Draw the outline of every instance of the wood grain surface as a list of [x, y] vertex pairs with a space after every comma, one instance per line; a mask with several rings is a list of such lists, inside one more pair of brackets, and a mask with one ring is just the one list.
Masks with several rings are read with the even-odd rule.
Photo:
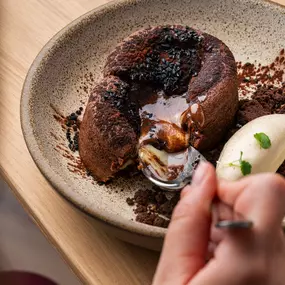
[[[77, 210], [55, 192], [38, 170], [28, 152], [21, 132], [19, 108], [22, 85], [26, 74], [30, 65], [44, 44], [58, 31], [71, 21], [88, 11], [109, 1], [103, 0], [0, 0], [0, 122], [0, 172], [24, 207], [34, 219], [43, 232], [64, 258], [84, 284], [122, 284], [127, 285], [150, 284], [158, 259], [159, 254], [124, 243], [97, 230], [91, 219]], [[279, 0], [275, 2], [285, 5], [285, 0]]]

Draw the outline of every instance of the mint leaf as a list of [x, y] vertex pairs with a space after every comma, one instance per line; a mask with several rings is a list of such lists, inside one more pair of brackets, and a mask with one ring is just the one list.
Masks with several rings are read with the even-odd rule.
[[[252, 167], [252, 165], [247, 161], [242, 159], [243, 154], [242, 150], [240, 153], [240, 157], [239, 160], [235, 161], [234, 161], [230, 163], [229, 164], [230, 167], [239, 167], [243, 175], [245, 176], [251, 173]], [[240, 164], [235, 164], [237, 162]]]
[[262, 133], [258, 133], [254, 134], [254, 138], [257, 140], [261, 147], [261, 148], [266, 149], [270, 148], [271, 144], [270, 138], [264, 133], [260, 132]]
[[240, 162], [240, 168], [243, 175], [245, 176], [251, 173], [252, 165], [248, 162], [244, 160], [243, 160], [241, 161]]
[[241, 150], [240, 155], [240, 160], [239, 158], [240, 167], [242, 174], [245, 176], [251, 173], [252, 166], [249, 162], [242, 159], [243, 153]]

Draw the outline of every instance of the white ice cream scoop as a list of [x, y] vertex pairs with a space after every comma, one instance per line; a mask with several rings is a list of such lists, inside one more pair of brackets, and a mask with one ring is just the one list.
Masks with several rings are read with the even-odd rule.
[[233, 181], [243, 177], [246, 174], [254, 174], [266, 172], [276, 172], [285, 159], [285, 115], [281, 114], [274, 114], [260, 117], [248, 123], [233, 135], [225, 145], [218, 161], [216, 171], [219, 178]]

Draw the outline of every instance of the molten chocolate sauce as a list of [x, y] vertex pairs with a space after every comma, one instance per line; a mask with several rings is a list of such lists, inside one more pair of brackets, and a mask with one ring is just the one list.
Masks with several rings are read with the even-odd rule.
[[170, 153], [181, 151], [187, 147], [189, 143], [189, 136], [183, 128], [182, 121], [183, 113], [188, 111], [189, 106], [186, 100], [186, 95], [167, 97], [162, 90], [153, 95], [153, 101], [149, 103], [142, 105], [140, 110], [141, 124], [141, 130], [140, 145], [151, 144]]
[[[186, 93], [180, 95], [168, 97], [162, 90], [154, 94], [145, 102], [140, 102], [141, 133], [139, 143], [139, 147], [144, 149], [144, 155], [148, 155], [147, 166], [152, 172], [160, 177], [168, 180], [174, 180], [179, 174], [183, 170], [184, 166], [187, 161], [187, 153], [185, 150], [188, 148], [191, 129], [191, 125], [193, 121], [202, 126], [204, 123], [204, 118], [202, 110], [199, 104], [195, 103], [191, 105], [186, 101]], [[151, 145], [162, 152], [152, 151], [143, 147], [148, 145]]]

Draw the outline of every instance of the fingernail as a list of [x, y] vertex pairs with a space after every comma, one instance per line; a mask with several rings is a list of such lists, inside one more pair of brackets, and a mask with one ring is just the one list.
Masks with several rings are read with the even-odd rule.
[[206, 173], [207, 167], [207, 163], [206, 163], [202, 161], [203, 162], [200, 162], [195, 172], [194, 173], [192, 181], [192, 185], [193, 185], [197, 186], [201, 184], [207, 172]]

